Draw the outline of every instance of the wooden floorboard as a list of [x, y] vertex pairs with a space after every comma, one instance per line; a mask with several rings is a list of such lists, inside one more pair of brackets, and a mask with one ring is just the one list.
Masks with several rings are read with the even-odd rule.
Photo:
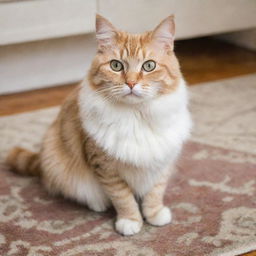
[[[248, 74], [256, 72], [256, 52], [248, 50], [226, 43], [209, 38], [200, 38], [191, 40], [177, 41], [175, 47], [176, 52], [181, 64], [182, 71], [189, 85], [194, 85], [200, 83], [223, 79]], [[60, 105], [64, 99], [77, 85], [77, 83], [75, 84], [65, 85], [43, 89], [36, 90], [8, 95], [0, 95], [0, 116], [9, 115], [54, 106]], [[256, 251], [242, 255], [245, 256], [256, 256]]]
[[60, 86], [36, 90], [35, 90], [7, 95], [0, 95], [0, 116], [6, 115], [10, 115], [34, 110], [44, 108], [60, 105], [68, 94], [77, 86], [77, 83], [73, 84]]
[[[232, 77], [256, 72], [256, 52], [252, 51], [226, 43], [209, 38], [201, 38], [197, 39], [177, 41], [175, 45], [175, 50], [181, 64], [182, 71], [189, 85], [190, 85]], [[0, 116], [14, 114], [48, 107], [60, 105], [64, 98], [72, 91], [76, 84], [70, 84], [46, 89], [42, 89], [19, 93], [8, 95], [0, 95]]]
[[242, 256], [256, 256], [256, 251], [252, 252], [250, 252], [245, 254], [239, 255]]
[[252, 51], [227, 43], [221, 41], [208, 38], [204, 38], [202, 39], [195, 39], [191, 40], [177, 41], [176, 46], [176, 52], [181, 64], [181, 69], [188, 83], [193, 85], [199, 83], [217, 80], [254, 73], [256, 72], [256, 52]]

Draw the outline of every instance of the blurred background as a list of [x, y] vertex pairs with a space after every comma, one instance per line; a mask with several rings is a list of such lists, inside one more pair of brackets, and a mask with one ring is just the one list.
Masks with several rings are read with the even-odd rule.
[[[0, 94], [7, 94], [60, 85], [64, 85], [76, 82], [83, 78], [95, 51], [94, 31], [95, 27], [95, 14], [99, 13], [107, 18], [118, 28], [137, 33], [152, 29], [164, 18], [171, 14], [175, 14], [176, 20], [176, 51], [180, 59], [183, 72], [189, 83], [197, 83], [195, 76], [201, 76], [200, 82], [216, 76], [216, 69], [221, 72], [220, 76], [226, 77], [234, 73], [238, 75], [248, 72], [256, 71], [255, 56], [253, 52], [256, 48], [256, 0], [250, 0], [131, 0], [127, 1], [121, 0], [0, 0]], [[240, 48], [233, 48], [232, 44], [242, 46], [244, 51]], [[220, 44], [221, 40], [231, 44]], [[244, 61], [248, 61], [245, 66], [242, 65]], [[236, 66], [236, 61], [240, 66]], [[206, 36], [211, 38], [202, 38]], [[225, 67], [226, 63], [230, 65]]]

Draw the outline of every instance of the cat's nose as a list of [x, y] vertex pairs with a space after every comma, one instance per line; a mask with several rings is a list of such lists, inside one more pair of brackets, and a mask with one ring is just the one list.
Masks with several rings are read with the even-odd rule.
[[136, 82], [134, 81], [127, 81], [126, 84], [132, 89], [136, 84]]

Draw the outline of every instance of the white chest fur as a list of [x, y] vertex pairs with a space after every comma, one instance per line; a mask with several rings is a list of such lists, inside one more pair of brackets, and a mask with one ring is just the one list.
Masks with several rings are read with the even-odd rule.
[[79, 105], [83, 127], [95, 140], [97, 144], [113, 157], [125, 163], [144, 169], [155, 169], [163, 168], [177, 156], [181, 148], [183, 141], [188, 137], [191, 124], [189, 113], [187, 109], [187, 99], [186, 86], [182, 80], [178, 88], [174, 93], [160, 97], [139, 107], [119, 105], [115, 105], [104, 100], [91, 89], [85, 85], [80, 92]]

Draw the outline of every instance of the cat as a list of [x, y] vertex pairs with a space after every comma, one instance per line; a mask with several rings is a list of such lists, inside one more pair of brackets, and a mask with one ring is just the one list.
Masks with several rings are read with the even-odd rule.
[[[17, 173], [41, 176], [42, 181], [47, 190], [53, 194], [60, 194], [86, 205], [91, 209], [98, 212], [104, 211], [112, 205], [116, 209], [117, 217], [115, 223], [116, 230], [123, 235], [134, 235], [141, 230], [143, 223], [142, 215], [150, 225], [160, 226], [170, 223], [172, 218], [170, 209], [164, 205], [163, 198], [169, 177], [173, 173], [175, 162], [182, 148], [183, 143], [188, 139], [191, 127], [191, 120], [188, 108], [188, 99], [186, 86], [180, 70], [179, 64], [174, 52], [174, 34], [175, 28], [174, 17], [170, 16], [163, 20], [154, 30], [140, 34], [131, 34], [118, 30], [104, 17], [96, 15], [96, 26], [97, 52], [92, 62], [88, 75], [65, 101], [62, 106], [58, 116], [45, 134], [39, 154], [20, 148], [14, 148], [7, 157], [7, 162]], [[139, 206], [141, 202], [141, 211]]]

